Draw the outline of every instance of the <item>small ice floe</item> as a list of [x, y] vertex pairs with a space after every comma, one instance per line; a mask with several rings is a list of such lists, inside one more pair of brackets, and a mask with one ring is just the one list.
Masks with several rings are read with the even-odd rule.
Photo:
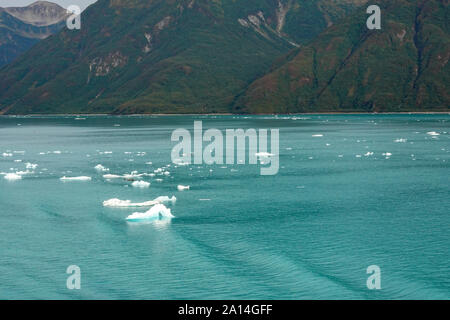
[[148, 165], [152, 165], [154, 163], [150, 162], [146, 162], [145, 164]]
[[374, 155], [374, 152], [367, 152], [367, 153], [363, 155], [366, 157], [368, 157]]
[[150, 183], [149, 182], [141, 181], [134, 181], [132, 184], [133, 187], [138, 188], [148, 188], [150, 187]]
[[4, 178], [5, 179], [9, 181], [14, 181], [21, 180], [22, 178], [22, 176], [16, 173], [9, 173], [5, 175]]
[[1, 154], [3, 155], [1, 156], [6, 157], [11, 157], [14, 155], [12, 153], [8, 153], [6, 152]]
[[61, 154], [62, 152], [58, 150], [57, 151], [53, 151], [53, 154]]
[[186, 162], [185, 162], [180, 159], [175, 159], [174, 161], [174, 165], [175, 164], [179, 166], [187, 166], [190, 164]]
[[120, 175], [110, 174], [106, 174], [102, 176], [104, 177], [102, 178], [107, 179], [119, 179], [124, 177]]
[[161, 174], [165, 171], [164, 170], [163, 168], [158, 168], [154, 170], [154, 173], [157, 174]]
[[125, 174], [124, 173], [123, 178], [129, 180], [140, 178], [144, 175], [142, 174], [140, 174], [136, 171], [134, 171], [129, 174]]
[[103, 175], [103, 178], [108, 180], [113, 179], [121, 179], [132, 180], [140, 178], [145, 174], [140, 174], [136, 171], [134, 171], [129, 174], [120, 175], [114, 174], [107, 174]]
[[266, 152], [258, 152], [260, 153], [255, 153], [255, 156], [262, 158], [267, 158], [275, 156], [274, 154]]
[[199, 201], [211, 201], [211, 199], [205, 199], [207, 198], [203, 199], [199, 199]]
[[154, 177], [157, 176], [153, 173], [143, 173], [142, 175], [145, 176]]
[[38, 166], [38, 164], [26, 163], [26, 169], [28, 169], [35, 170]]
[[109, 172], [109, 169], [100, 164], [99, 163], [96, 167], [95, 165], [95, 170], [97, 170], [99, 172]]
[[322, 137], [325, 135], [321, 134], [316, 134], [312, 135], [312, 137]]
[[177, 187], [178, 191], [181, 191], [190, 190], [190, 186], [188, 186], [178, 185]]
[[65, 177], [60, 178], [60, 180], [65, 182], [68, 181], [91, 181], [92, 179], [91, 177], [85, 176], [73, 177], [69, 177], [63, 176]]
[[127, 221], [132, 222], [149, 221], [153, 220], [170, 219], [175, 217], [172, 215], [171, 210], [164, 205], [162, 204], [156, 204], [146, 212], [136, 212], [130, 215], [126, 218]]
[[17, 159], [13, 161], [16, 163], [21, 163], [22, 161], [23, 160]]
[[159, 178], [155, 179], [156, 182], [163, 182], [163, 179]]
[[117, 208], [123, 207], [121, 208], [128, 207], [149, 207], [157, 204], [170, 203], [175, 203], [177, 198], [173, 195], [170, 199], [168, 196], [161, 196], [153, 200], [139, 203], [134, 203], [129, 200], [111, 199], [104, 201], [103, 204], [104, 207], [119, 207]]
[[387, 153], [383, 153], [382, 155], [388, 157], [392, 156], [392, 153], [386, 152]]
[[407, 141], [407, 139], [401, 138], [394, 140], [395, 143], [406, 143]]
[[433, 131], [431, 132], [427, 132], [427, 135], [434, 136], [438, 136], [441, 134]]
[[363, 155], [358, 155], [360, 154], [354, 156], [357, 158], [361, 158], [362, 156]]

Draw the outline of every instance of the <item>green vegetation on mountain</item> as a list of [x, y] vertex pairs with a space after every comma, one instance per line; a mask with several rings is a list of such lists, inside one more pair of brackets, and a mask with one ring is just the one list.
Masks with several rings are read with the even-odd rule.
[[[274, 60], [286, 54], [300, 43], [324, 30], [326, 26], [322, 21], [336, 19], [360, 1], [346, 1], [331, 18], [328, 13], [319, 14], [318, 5], [334, 1], [326, 0], [317, 1], [317, 6], [311, 6], [308, 0], [175, 0], [171, 1], [161, 0], [142, 1], [138, 0], [100, 0], [85, 11], [82, 17], [82, 28], [78, 31], [65, 30], [39, 43], [14, 63], [0, 70], [0, 112], [24, 114], [42, 113], [154, 113], [229, 112], [237, 94], [244, 92], [250, 83], [269, 71]], [[314, 16], [319, 17], [317, 21], [299, 19], [293, 20], [289, 12], [304, 8], [305, 17]], [[298, 37], [294, 30], [296, 25], [314, 24], [307, 36]]]
[[447, 91], [449, 49], [448, 0], [380, 1], [383, 14], [382, 30], [366, 30], [366, 0], [147, 0], [100, 0], [83, 13], [81, 30], [64, 30], [39, 43], [13, 63], [0, 69], [0, 113], [9, 114], [64, 113], [200, 113], [231, 112], [246, 113], [351, 111], [448, 110], [449, 98]]
[[449, 1], [432, 0], [418, 1], [397, 0], [399, 1], [381, 1], [382, 23], [382, 30], [368, 30], [366, 23], [367, 16], [363, 11], [328, 29], [309, 45], [296, 50], [294, 54], [274, 71], [255, 81], [237, 101], [234, 108], [234, 112], [255, 113], [314, 112], [316, 111], [345, 112], [357, 111], [366, 112], [407, 111], [448, 111], [450, 106], [450, 66], [448, 62], [450, 57]]

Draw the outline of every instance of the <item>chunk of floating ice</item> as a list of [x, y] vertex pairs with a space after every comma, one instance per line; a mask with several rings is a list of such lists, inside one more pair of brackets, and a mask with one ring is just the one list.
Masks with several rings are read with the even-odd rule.
[[103, 206], [108, 207], [149, 207], [157, 204], [170, 203], [175, 203], [177, 198], [173, 195], [170, 199], [168, 196], [161, 196], [153, 200], [140, 203], [133, 203], [129, 200], [111, 199], [108, 200], [103, 202]]
[[433, 131], [431, 132], [427, 132], [428, 135], [433, 136], [438, 136], [441, 134]]
[[100, 164], [99, 163], [96, 167], [95, 165], [95, 170], [96, 170], [100, 172], [108, 172], [109, 170], [109, 169]]
[[181, 191], [190, 190], [190, 186], [188, 186], [178, 185], [177, 187], [178, 191]]
[[394, 141], [394, 142], [399, 143], [406, 143], [407, 141], [407, 139], [400, 138], [395, 140]]
[[107, 174], [103, 175], [103, 178], [108, 179], [116, 179], [123, 178], [123, 176], [111, 174]]
[[16, 171], [15, 174], [19, 175], [23, 176], [21, 175], [26, 175], [28, 174], [35, 173], [28, 170], [25, 171]]
[[148, 220], [152, 220], [167, 219], [174, 218], [174, 217], [171, 212], [171, 210], [162, 204], [156, 204], [146, 212], [140, 213], [142, 212], [136, 212], [130, 215], [126, 218], [126, 220], [132, 222], [136, 222]]
[[65, 176], [59, 179], [62, 181], [91, 181], [92, 179], [92, 178], [87, 176], [71, 177], [67, 177]]
[[14, 173], [9, 173], [4, 176], [4, 179], [11, 181], [21, 180], [22, 178], [22, 176], [18, 174]]
[[392, 153], [386, 152], [388, 153], [384, 153], [381, 155], [388, 157], [392, 156]]
[[274, 154], [266, 152], [258, 152], [260, 153], [255, 153], [255, 156], [260, 157], [271, 157], [275, 156]]
[[31, 169], [33, 170], [37, 168], [38, 166], [37, 164], [27, 163], [26, 164], [26, 169]]
[[323, 137], [323, 134], [315, 134], [313, 135], [311, 136], [313, 137]]
[[5, 157], [11, 157], [14, 155], [11, 153], [3, 153], [2, 156]]
[[141, 181], [134, 181], [132, 184], [133, 187], [140, 188], [146, 188], [150, 187], [150, 183], [149, 182]]
[[367, 157], [370, 156], [371, 156], [375, 153], [373, 152], [367, 152], [367, 153], [363, 155]]

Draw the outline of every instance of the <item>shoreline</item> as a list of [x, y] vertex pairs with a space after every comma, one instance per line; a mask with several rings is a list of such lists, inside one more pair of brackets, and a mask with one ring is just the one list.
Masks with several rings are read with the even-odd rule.
[[217, 113], [157, 113], [151, 114], [147, 113], [141, 114], [120, 114], [116, 115], [110, 114], [70, 114], [19, 114], [13, 115], [15, 114], [8, 115], [0, 114], [0, 118], [35, 117], [97, 117], [101, 116], [106, 117], [138, 117], [145, 116], [149, 117], [154, 116], [247, 116], [245, 117], [252, 116], [291, 116], [314, 115], [416, 115], [431, 115], [446, 114], [450, 115], [450, 111], [437, 111], [433, 112], [381, 112], [377, 113], [357, 112], [328, 112], [306, 113], [269, 114], [260, 113], [250, 114]]

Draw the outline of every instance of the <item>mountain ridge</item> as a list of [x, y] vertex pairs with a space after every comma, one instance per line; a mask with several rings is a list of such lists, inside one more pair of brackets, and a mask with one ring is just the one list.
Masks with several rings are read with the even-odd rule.
[[0, 67], [11, 62], [18, 56], [29, 49], [35, 44], [40, 41], [59, 31], [65, 24], [65, 20], [67, 13], [65, 9], [56, 4], [45, 1], [38, 1], [25, 7], [14, 7], [0, 8]]
[[[433, 22], [425, 15], [421, 24], [432, 34], [433, 43], [419, 37], [410, 38], [410, 28], [416, 28], [416, 7], [422, 0], [400, 0], [402, 5], [391, 4], [395, 14], [387, 14], [388, 29], [380, 32], [381, 36], [360, 37], [366, 33], [365, 24], [367, 18], [365, 0], [347, 0], [343, 1], [323, 0], [310, 1], [302, 0], [174, 0], [170, 1], [154, 0], [144, 2], [135, 0], [99, 0], [82, 14], [82, 29], [78, 31], [63, 30], [56, 35], [38, 44], [12, 64], [0, 69], [0, 112], [5, 114], [86, 113], [134, 114], [143, 113], [265, 113], [414, 111], [412, 99], [398, 99], [397, 95], [405, 95], [397, 87], [411, 85], [402, 76], [409, 79], [414, 73], [414, 61], [424, 60], [426, 55], [419, 56], [413, 44], [425, 46], [424, 54], [444, 45], [442, 53], [445, 61], [447, 38], [437, 39], [435, 35], [448, 29]], [[432, 89], [443, 107], [439, 110], [448, 110], [445, 88], [449, 80], [444, 74], [435, 81], [428, 79], [430, 73], [426, 67], [425, 77], [417, 77], [416, 85], [419, 98], [429, 103]], [[389, 68], [378, 68], [374, 52], [387, 59], [397, 73], [392, 76], [385, 90], [381, 84], [390, 73]], [[424, 0], [425, 3], [438, 4], [447, 0]], [[446, 11], [435, 16], [439, 21], [445, 19]], [[392, 104], [400, 102], [407, 106], [399, 108]], [[346, 56], [353, 51], [363, 59], [355, 59], [356, 55]], [[378, 45], [377, 41], [391, 43], [395, 45]], [[374, 93], [382, 97], [370, 100]], [[405, 12], [401, 13], [401, 5], [407, 6]], [[352, 83], [352, 77], [363, 86]], [[363, 74], [368, 67], [370, 77]], [[40, 57], [32, 65], [33, 57]], [[405, 27], [409, 32], [402, 36]], [[386, 102], [387, 108], [379, 107]], [[381, 0], [382, 6], [389, 2]], [[400, 37], [406, 41], [398, 43]], [[429, 110], [438, 110], [432, 106]]]
[[254, 113], [263, 112], [309, 112], [316, 110], [336, 112], [341, 111], [379, 112], [390, 111], [448, 111], [450, 106], [450, 96], [448, 92], [450, 68], [448, 61], [450, 54], [450, 32], [446, 17], [449, 15], [448, 1], [404, 1], [394, 4], [388, 1], [380, 1], [383, 17], [383, 26], [381, 30], [368, 30], [365, 25], [365, 17], [363, 13], [348, 19], [339, 26], [326, 31], [311, 44], [297, 51], [297, 55], [277, 69], [251, 84], [245, 93], [240, 96], [234, 107], [234, 112]]

